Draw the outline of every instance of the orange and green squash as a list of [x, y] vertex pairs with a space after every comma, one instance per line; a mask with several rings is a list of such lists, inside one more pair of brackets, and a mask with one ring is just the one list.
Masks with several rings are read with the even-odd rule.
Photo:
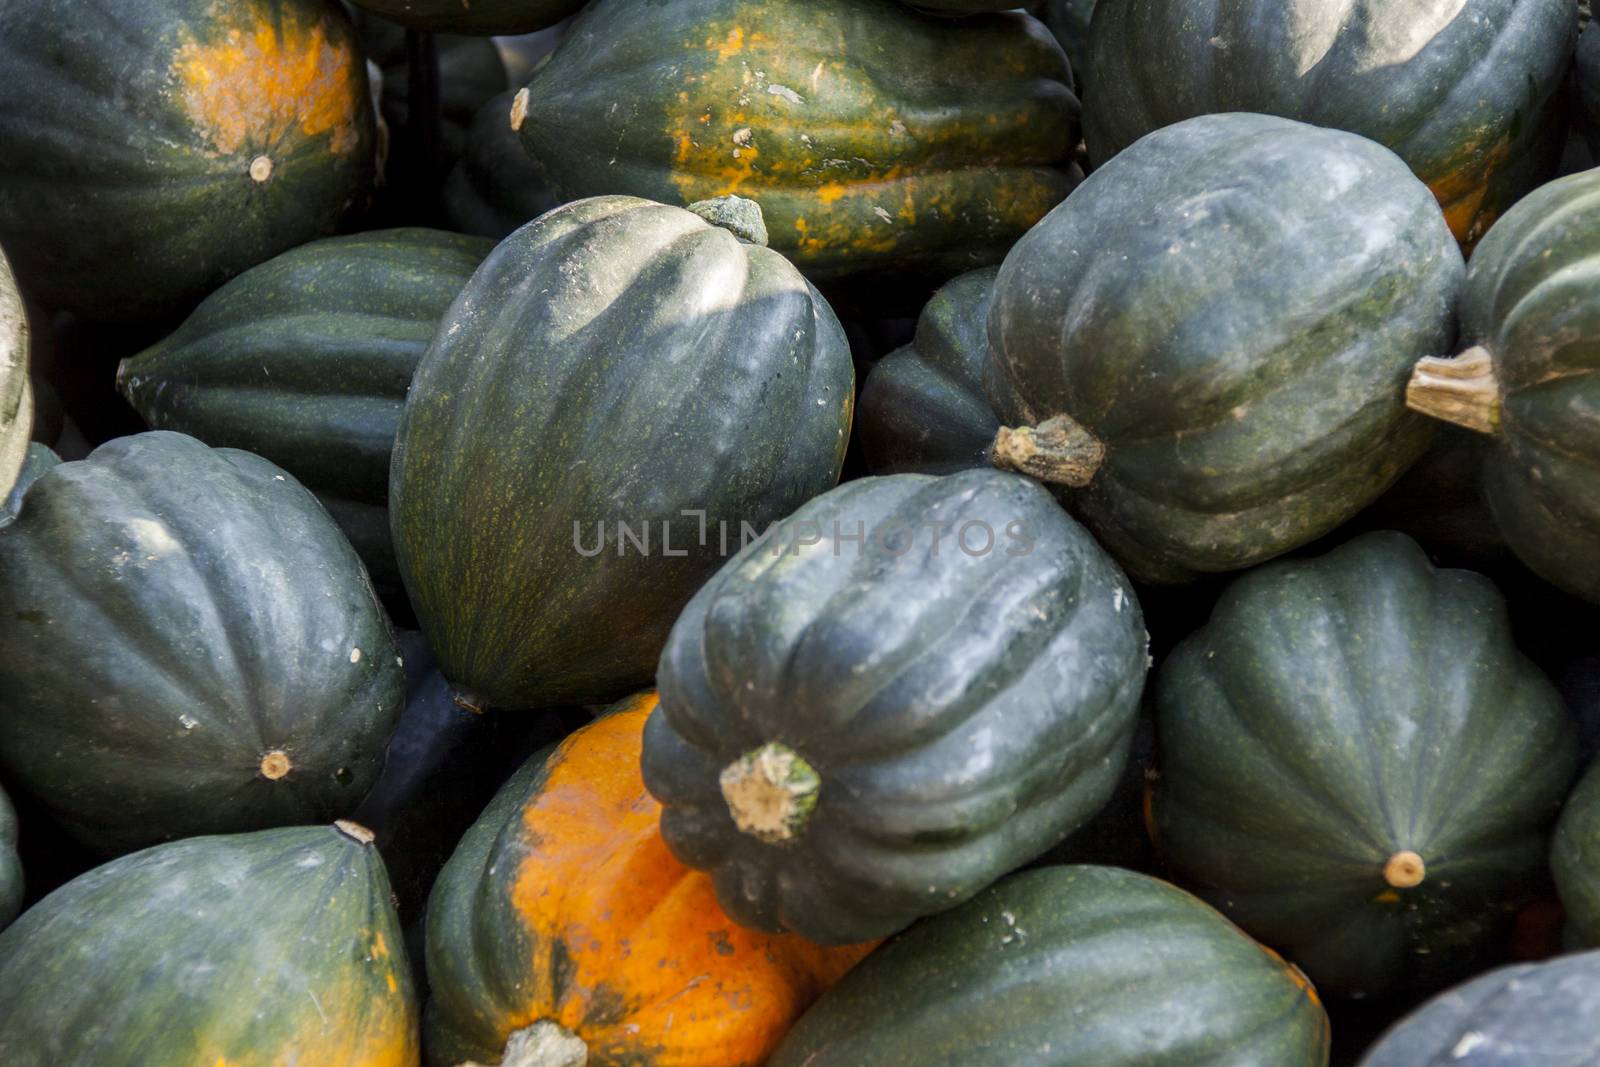
[[641, 735], [657, 697], [648, 692], [624, 703], [525, 765], [501, 790], [463, 840], [436, 885], [429, 909], [427, 955], [431, 995], [424, 1024], [429, 1063], [443, 1067], [469, 1062], [572, 1067], [747, 1067], [762, 1063], [801, 1011], [870, 950], [870, 945], [828, 949], [791, 936], [755, 933], [736, 924], [718, 909], [710, 878], [675, 861], [657, 832], [659, 807], [646, 792], [639, 771]]

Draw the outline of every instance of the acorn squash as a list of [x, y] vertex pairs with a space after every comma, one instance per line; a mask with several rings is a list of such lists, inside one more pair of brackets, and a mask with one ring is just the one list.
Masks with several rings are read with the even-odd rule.
[[1182, 644], [1161, 667], [1156, 683], [1159, 774], [1151, 796], [1153, 833], [1166, 860], [1245, 930], [1295, 961], [1326, 992], [1375, 996], [1392, 990], [1437, 988], [1464, 975], [1494, 946], [1543, 873], [1550, 829], [1576, 767], [1576, 732], [1554, 687], [1513, 645], [1504, 602], [1491, 583], [1470, 571], [1436, 570], [1413, 541], [1397, 533], [1366, 534], [1316, 560], [1278, 562], [1238, 579], [1224, 593], [1207, 625]]
[[988, 450], [1000, 425], [983, 391], [984, 370], [988, 360], [987, 319], [990, 294], [997, 269], [985, 268], [956, 277], [935, 293], [921, 313], [913, 342], [888, 354], [873, 367], [862, 386], [857, 413], [859, 433], [868, 469], [875, 474], [908, 473], [943, 474], [988, 465]]
[[646, 793], [638, 770], [642, 731], [657, 698], [648, 692], [626, 702], [525, 765], [498, 793], [447, 864], [430, 903], [427, 945], [431, 996], [425, 1021], [429, 1062], [446, 1067], [464, 1062], [589, 1067], [739, 1067], [761, 1063], [805, 1006], [870, 950], [870, 944], [829, 950], [793, 937], [755, 933], [735, 925], [717, 907], [709, 878], [676, 862], [657, 833], [658, 806]]
[[176, 332], [118, 366], [117, 387], [152, 428], [184, 432], [213, 445], [246, 449], [280, 465], [317, 494], [360, 553], [376, 580], [388, 585], [398, 581], [386, 509], [391, 448], [413, 372], [452, 302], [493, 246], [488, 240], [411, 227], [310, 242], [249, 270], [206, 298]]
[[512, 129], [508, 118], [513, 94], [507, 92], [492, 99], [478, 111], [467, 131], [461, 157], [445, 180], [441, 195], [444, 219], [452, 229], [499, 240], [560, 203], [545, 167], [525, 151], [517, 132]]
[[59, 457], [48, 447], [30, 441], [27, 446], [25, 461], [11, 490], [0, 501], [0, 527], [12, 522], [21, 509], [24, 495], [32, 484], [48, 470], [60, 463]]
[[626, 196], [582, 200], [550, 212], [501, 243], [467, 284], [419, 366], [396, 439], [391, 476], [391, 522], [405, 586], [443, 671], [470, 707], [523, 707], [602, 703], [649, 682], [672, 621], [745, 523], [760, 529], [836, 483], [848, 439], [854, 395], [853, 369], [843, 331], [825, 301], [791, 264], [761, 244], [760, 213], [750, 201], [719, 201], [698, 208], [732, 229], [688, 211]]
[[409, 28], [439, 33], [484, 36], [525, 34], [552, 26], [583, 6], [584, 0], [351, 0], [357, 5]]
[[24, 877], [20, 857], [17, 850], [18, 838], [18, 829], [16, 812], [4, 790], [0, 788], [0, 931], [10, 924], [20, 912], [24, 894]]
[[1092, 85], [1083, 121], [1091, 161], [1099, 166], [1152, 130], [1204, 113], [1261, 112], [1361, 134], [1394, 150], [1435, 193], [1457, 238], [1469, 249], [1513, 202], [1555, 173], [1565, 136], [1564, 87], [1577, 36], [1577, 14], [1572, 0], [1455, 0], [1442, 4], [1409, 0], [1121, 0], [1093, 20], [1086, 81]]
[[1062, 46], [1069, 59], [1080, 97], [1084, 96], [1090, 27], [1096, 0], [1045, 0], [1042, 18]]
[[352, 822], [180, 840], [124, 857], [86, 873], [39, 902], [0, 935], [0, 1061], [11, 1067], [215, 1067], [224, 1064], [326, 1064], [341, 1067], [414, 1067], [419, 1061], [416, 1002], [383, 867], [367, 831]]
[[1553, 836], [1551, 851], [1551, 868], [1566, 914], [1566, 940], [1572, 945], [1587, 948], [1600, 947], [1600, 762], [1593, 763], [1567, 801]]
[[1600, 1012], [1600, 952], [1588, 952], [1539, 963], [1499, 968], [1430, 1000], [1395, 1026], [1360, 1060], [1360, 1067], [1588, 1067], [1600, 1061], [1600, 1033], [1592, 1023]]
[[677, 205], [730, 194], [755, 199], [765, 214], [773, 245], [813, 278], [834, 277], [871, 269], [921, 268], [942, 277], [999, 261], [1010, 244], [1071, 190], [1080, 176], [1063, 169], [1078, 138], [1078, 109], [1065, 56], [1043, 25], [1023, 13], [990, 14], [954, 22], [916, 12], [891, 0], [594, 0], [575, 21], [557, 51], [518, 97], [512, 119], [530, 153], [545, 164], [565, 198], [622, 192]]
[[4, 251], [0, 248], [0, 498], [10, 493], [24, 465], [33, 428], [34, 406], [30, 376], [29, 328], [27, 313]]
[[1381, 494], [1425, 448], [1432, 430], [1404, 407], [1407, 370], [1419, 357], [1451, 351], [1464, 264], [1434, 201], [1391, 152], [1354, 135], [1261, 115], [1211, 115], [1156, 131], [1103, 167], [1012, 249], [995, 283], [988, 322], [991, 350], [986, 391], [1004, 423], [992, 451], [995, 462], [1062, 486], [1070, 506], [1136, 579], [1165, 583], [1252, 566], [1330, 531]]
[[211, 448], [179, 433], [153, 432], [108, 442], [85, 460], [55, 466], [31, 486], [17, 520], [0, 531], [0, 774], [11, 785], [40, 799], [73, 835], [103, 851], [123, 851], [167, 838], [298, 823], [352, 810], [376, 778], [389, 734], [403, 704], [403, 676], [392, 633], [354, 552], [313, 496], [279, 468], [249, 453]]
[[1536, 191], [1510, 211], [1487, 235], [1472, 260], [1461, 305], [1462, 341], [1467, 350], [1455, 359], [1424, 358], [1417, 366], [1406, 398], [1413, 409], [1490, 435], [1485, 472], [1486, 493], [1497, 525], [1514, 552], [1542, 578], [1578, 596], [1600, 604], [1600, 346], [1594, 339], [1600, 329], [1600, 297], [1594, 283], [1600, 268], [1600, 169], [1565, 177]]
[[801, 1017], [767, 1067], [953, 1067], [977, 1063], [1065, 1067], [1325, 1067], [1330, 1025], [1314, 990], [1302, 975], [1191, 895], [1147, 876], [1107, 867], [1061, 865], [1012, 875], [953, 911], [925, 920], [881, 947]]
[[1594, 161], [1600, 163], [1600, 29], [1591, 21], [1580, 34], [1576, 55], [1574, 73], [1577, 100], [1584, 134]]
[[148, 318], [177, 311], [245, 268], [334, 229], [347, 208], [366, 197], [375, 167], [375, 127], [364, 62], [348, 18], [337, 5], [319, 0], [127, 0], [109, 5], [90, 0], [16, 0], [0, 10], [0, 178], [0, 233], [24, 290], [43, 303], [100, 319]]
[[662, 835], [681, 861], [712, 873], [723, 909], [744, 926], [790, 931], [822, 943], [847, 943], [890, 934], [919, 917], [949, 909], [1065, 838], [1106, 804], [1126, 764], [1145, 675], [1146, 642], [1138, 603], [1115, 565], [1036, 483], [991, 469], [937, 477], [906, 474], [852, 481], [811, 502], [732, 559], [692, 600], [674, 627], [658, 671], [662, 703], [646, 732], [643, 763], [646, 785], [663, 806]]

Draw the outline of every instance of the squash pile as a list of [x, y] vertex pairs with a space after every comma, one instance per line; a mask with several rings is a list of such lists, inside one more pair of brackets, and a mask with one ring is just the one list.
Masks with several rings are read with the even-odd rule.
[[1600, 36], [1580, 0], [3, 0], [0, 4], [0, 1066], [33, 1067], [1584, 1067], [1600, 1059]]

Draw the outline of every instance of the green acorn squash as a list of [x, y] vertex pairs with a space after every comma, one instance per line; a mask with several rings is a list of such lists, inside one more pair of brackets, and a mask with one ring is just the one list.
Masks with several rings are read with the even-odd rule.
[[0, 1061], [11, 1067], [208, 1067], [224, 1065], [323, 1064], [341, 1067], [414, 1067], [419, 1061], [415, 994], [383, 868], [368, 832], [352, 822], [328, 827], [304, 827], [189, 839], [149, 849], [100, 866], [49, 895], [0, 935]]
[[1590, 1067], [1600, 1061], [1600, 1032], [1592, 1023], [1600, 1012], [1600, 952], [1588, 952], [1539, 963], [1499, 968], [1432, 999], [1392, 1028], [1360, 1061], [1360, 1067]]
[[923, 921], [874, 952], [800, 1018], [767, 1067], [955, 1067], [979, 1063], [1071, 1067], [1325, 1067], [1330, 1025], [1315, 993], [1305, 978], [1196, 898], [1172, 886], [1137, 873], [1105, 867], [1063, 865], [1012, 875], [957, 909]]
[[48, 447], [30, 441], [27, 446], [26, 457], [15, 483], [9, 493], [0, 500], [0, 527], [12, 522], [21, 509], [23, 498], [30, 486], [48, 470], [60, 463], [59, 457]]
[[391, 448], [413, 372], [452, 302], [493, 245], [487, 240], [416, 227], [372, 232], [311, 242], [249, 270], [209, 296], [176, 332], [118, 367], [117, 387], [152, 428], [182, 431], [213, 445], [247, 449], [281, 466], [318, 495], [381, 584], [398, 581], [386, 509]]
[[1080, 97], [1084, 95], [1090, 28], [1096, 0], [1046, 0], [1042, 18], [1067, 53], [1074, 75]]
[[883, 268], [922, 268], [944, 276], [999, 261], [1010, 244], [1071, 190], [1077, 177], [1062, 169], [1078, 139], [1077, 105], [1065, 56], [1043, 25], [1021, 13], [991, 14], [954, 23], [884, 0], [596, 0], [576, 19], [559, 48], [518, 97], [513, 119], [530, 153], [545, 164], [565, 198], [619, 192], [679, 204], [735, 193], [761, 203], [773, 245], [814, 278]]
[[1594, 161], [1600, 163], [1600, 30], [1591, 21], [1580, 35], [1576, 53], [1574, 76], [1577, 100], [1584, 134]]
[[985, 268], [954, 278], [934, 295], [921, 313], [913, 342], [888, 354], [867, 374], [858, 402], [858, 427], [868, 469], [875, 474], [906, 473], [944, 474], [988, 464], [988, 450], [1000, 425], [983, 391], [984, 370], [988, 360], [987, 319], [990, 294], [997, 269]]
[[674, 627], [657, 672], [662, 701], [646, 732], [643, 763], [646, 785], [662, 805], [661, 834], [683, 863], [712, 873], [723, 910], [746, 927], [792, 931], [822, 943], [850, 943], [890, 934], [921, 916], [953, 908], [1008, 871], [1040, 855], [1089, 819], [1110, 797], [1126, 763], [1146, 668], [1140, 608], [1115, 563], [1034, 482], [987, 469], [939, 478], [907, 474], [852, 481], [811, 502], [732, 559], [692, 600]]
[[1551, 869], [1567, 916], [1566, 939], [1572, 945], [1587, 948], [1600, 947], [1600, 761], [1592, 765], [1566, 803], [1552, 840]]
[[0, 13], [0, 182], [0, 232], [25, 292], [47, 304], [102, 319], [144, 318], [179, 310], [239, 271], [332, 230], [346, 209], [366, 196], [375, 166], [374, 123], [365, 65], [348, 18], [337, 5], [318, 0], [124, 0], [111, 6], [89, 0], [16, 0]]
[[1360, 134], [1393, 149], [1434, 192], [1456, 237], [1469, 249], [1508, 206], [1555, 173], [1565, 135], [1563, 92], [1578, 27], [1572, 0], [1453, 0], [1444, 4], [1409, 0], [1121, 0], [1093, 20], [1086, 81], [1094, 86], [1083, 118], [1090, 159], [1099, 166], [1152, 130], [1204, 113], [1261, 112]]
[[1006, 11], [1023, 6], [1015, 0], [904, 0], [911, 8], [933, 14], [959, 16]]
[[525, 151], [518, 133], [511, 128], [509, 118], [512, 96], [509, 91], [488, 101], [478, 112], [467, 132], [462, 154], [445, 181], [440, 197], [445, 221], [452, 229], [499, 240], [560, 203], [545, 167]]
[[210, 448], [179, 433], [155, 432], [114, 440], [83, 461], [56, 465], [31, 486], [17, 520], [0, 533], [0, 770], [10, 785], [35, 795], [75, 836], [103, 851], [122, 851], [172, 837], [310, 821], [352, 810], [377, 776], [386, 741], [403, 704], [404, 680], [392, 633], [355, 554], [313, 496], [279, 468], [249, 453]]
[[1473, 572], [1435, 569], [1414, 542], [1397, 533], [1359, 537], [1318, 560], [1277, 562], [1237, 580], [1226, 590], [1207, 625], [1178, 647], [1157, 674], [1159, 773], [1151, 796], [1153, 833], [1167, 861], [1244, 929], [1296, 961], [1324, 991], [1375, 996], [1396, 989], [1434, 989], [1469, 972], [1496, 940], [1543, 873], [1550, 828], [1577, 764], [1575, 730], [1553, 685], [1513, 646], [1504, 602], [1492, 584]]
[[17, 480], [25, 463], [33, 427], [34, 405], [30, 380], [29, 329], [27, 314], [4, 250], [0, 248], [0, 497], [9, 494]]
[[358, 6], [409, 28], [441, 33], [481, 36], [525, 34], [552, 26], [581, 8], [586, 0], [351, 0]]
[[0, 931], [10, 924], [20, 912], [24, 893], [24, 877], [20, 858], [17, 851], [18, 831], [16, 812], [4, 790], [0, 788]]
[[1434, 201], [1391, 152], [1354, 135], [1261, 115], [1211, 115], [1157, 131], [1110, 162], [1014, 247], [995, 282], [989, 317], [988, 396], [1005, 423], [993, 447], [994, 462], [1062, 485], [1072, 508], [1135, 578], [1166, 583], [1254, 565], [1329, 532], [1381, 494], [1425, 448], [1432, 430], [1404, 407], [1403, 389], [1409, 367], [1420, 357], [1450, 351], [1464, 265]]
[[1462, 341], [1468, 348], [1458, 359], [1423, 359], [1417, 366], [1406, 398], [1413, 409], [1491, 435], [1485, 472], [1486, 492], [1495, 520], [1513, 551], [1541, 577], [1578, 596], [1600, 604], [1600, 343], [1600, 300], [1595, 283], [1600, 271], [1600, 169], [1562, 178], [1534, 192], [1504, 217], [1485, 238], [1473, 258], [1461, 304]]
[[391, 474], [391, 521], [405, 587], [444, 672], [469, 706], [521, 707], [601, 703], [649, 683], [671, 622], [696, 588], [717, 568], [719, 549], [745, 522], [760, 529], [836, 483], [848, 439], [854, 396], [853, 368], [843, 331], [823, 298], [786, 260], [763, 246], [760, 213], [748, 200], [717, 201], [688, 211], [625, 196], [578, 201], [548, 213], [502, 242], [464, 288], [418, 368], [396, 441]]

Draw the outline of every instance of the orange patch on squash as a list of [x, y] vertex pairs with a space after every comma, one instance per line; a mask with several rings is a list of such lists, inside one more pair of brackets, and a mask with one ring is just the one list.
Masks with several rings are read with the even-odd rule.
[[[511, 886], [511, 902], [527, 927], [535, 954], [527, 963], [527, 995], [520, 1017], [509, 1020], [513, 1031], [550, 1019], [586, 1041], [595, 1059], [616, 1063], [645, 1055], [662, 1067], [724, 1067], [763, 1061], [804, 1008], [871, 950], [871, 945], [827, 949], [791, 936], [774, 936], [742, 928], [721, 913], [709, 875], [686, 868], [670, 855], [658, 832], [660, 806], [645, 790], [639, 768], [643, 727], [657, 700], [647, 693], [569, 737], [548, 760], [543, 788], [523, 809], [522, 838], [529, 850]], [[556, 987], [557, 959], [565, 979]]]
[[1465, 251], [1470, 252], [1497, 218], [1497, 213], [1484, 210], [1491, 179], [1510, 159], [1513, 147], [1512, 138], [1507, 134], [1486, 150], [1479, 151], [1474, 145], [1464, 149], [1460, 168], [1443, 175], [1424, 178], [1441, 205], [1447, 224]]
[[[320, 21], [307, 25], [286, 11], [275, 23], [265, 21], [230, 26], [215, 39], [200, 41], [187, 31], [172, 64], [177, 99], [190, 122], [217, 155], [272, 156], [274, 147], [290, 138], [329, 137], [332, 152], [346, 154], [359, 144], [363, 64], [347, 37], [330, 38], [328, 25]], [[264, 11], [254, 4], [214, 8], [218, 18], [235, 21]]]
[[1262, 945], [1261, 949], [1284, 970], [1294, 984], [1303, 991], [1313, 1004], [1320, 1007], [1322, 1002], [1314, 986], [1309, 979], [1299, 967], [1286, 961], [1281, 955], [1269, 947]]

